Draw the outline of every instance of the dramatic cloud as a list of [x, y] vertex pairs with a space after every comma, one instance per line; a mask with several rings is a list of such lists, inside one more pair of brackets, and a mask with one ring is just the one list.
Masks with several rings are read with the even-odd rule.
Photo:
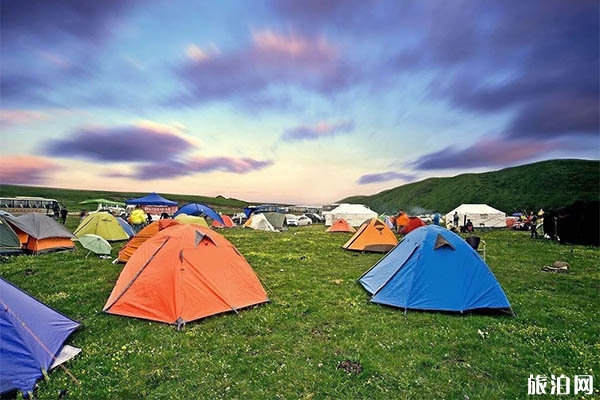
[[550, 151], [558, 149], [561, 145], [549, 142], [541, 142], [534, 140], [515, 140], [511, 141], [500, 139], [483, 139], [464, 149], [457, 149], [450, 147], [423, 156], [408, 165], [418, 170], [455, 169], [464, 169], [481, 167], [514, 165], [523, 162], [532, 160]]
[[286, 86], [298, 87], [323, 93], [327, 93], [347, 87], [353, 75], [343, 60], [337, 47], [322, 37], [310, 37], [291, 34], [282, 35], [269, 30], [253, 31], [250, 46], [223, 54], [215, 47], [205, 50], [195, 45], [189, 46], [187, 50], [188, 60], [176, 70], [189, 92], [178, 97], [179, 102], [197, 102], [251, 97], [262, 94], [271, 89]]
[[358, 179], [357, 183], [362, 185], [367, 184], [383, 182], [395, 180], [401, 180], [409, 182], [415, 180], [418, 176], [411, 174], [400, 173], [398, 172], [389, 171], [387, 172], [379, 173], [363, 175]]
[[75, 158], [81, 158], [96, 161], [112, 161], [129, 162], [171, 159], [182, 155], [197, 147], [193, 139], [187, 137], [177, 129], [158, 124], [148, 123], [141, 123], [136, 126], [130, 126], [110, 128], [92, 128], [81, 130], [67, 138], [54, 140], [44, 146], [44, 153], [51, 156]]
[[282, 135], [282, 139], [289, 142], [294, 141], [313, 140], [325, 137], [329, 137], [350, 132], [354, 129], [354, 124], [348, 121], [340, 122], [331, 124], [322, 120], [316, 124], [311, 126], [303, 125], [288, 130]]
[[41, 157], [16, 155], [12, 156], [3, 156], [0, 166], [0, 184], [40, 184], [45, 183], [47, 178], [50, 173], [60, 168], [58, 164], [48, 159]]
[[131, 177], [144, 180], [161, 179], [182, 177], [199, 173], [206, 173], [216, 171], [220, 171], [238, 174], [244, 174], [265, 168], [273, 164], [270, 160], [261, 161], [250, 158], [212, 157], [196, 157], [186, 161], [177, 161], [159, 162], [140, 165]]

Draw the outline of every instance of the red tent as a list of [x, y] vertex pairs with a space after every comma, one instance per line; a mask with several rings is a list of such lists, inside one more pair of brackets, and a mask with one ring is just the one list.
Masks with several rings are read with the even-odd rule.
[[419, 218], [417, 217], [409, 217], [409, 221], [408, 222], [401, 231], [400, 233], [405, 234], [407, 234], [419, 227], [427, 225]]
[[230, 216], [225, 215], [221, 215], [221, 217], [225, 224], [224, 225], [215, 220], [214, 219], [211, 225], [212, 228], [230, 228], [235, 226], [234, 222], [233, 221]]

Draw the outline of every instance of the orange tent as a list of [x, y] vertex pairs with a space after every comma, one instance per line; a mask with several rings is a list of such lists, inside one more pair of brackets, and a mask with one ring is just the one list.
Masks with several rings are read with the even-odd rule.
[[143, 243], [131, 257], [123, 269], [104, 308], [107, 313], [133, 317], [175, 324], [179, 327], [188, 322], [216, 314], [239, 309], [269, 301], [267, 295], [253, 269], [231, 243], [221, 235], [207, 228], [192, 224], [182, 224], [172, 226], [160, 231]]
[[404, 227], [401, 231], [400, 233], [405, 234], [407, 234], [419, 227], [427, 225], [419, 218], [417, 217], [409, 217], [409, 221]]
[[398, 228], [406, 226], [410, 221], [408, 214], [404, 213], [402, 213], [397, 216], [396, 215], [395, 223]]
[[347, 250], [381, 252], [386, 252], [392, 249], [398, 242], [396, 237], [389, 227], [375, 217], [366, 221], [360, 226], [358, 230], [342, 247]]
[[118, 258], [118, 262], [127, 262], [136, 250], [149, 238], [161, 230], [173, 225], [182, 224], [179, 221], [171, 219], [160, 219], [160, 220], [153, 222], [145, 227], [129, 240], [125, 246], [119, 251]]
[[353, 233], [357, 231], [345, 220], [346, 219], [341, 218], [339, 218], [325, 231], [328, 232], [338, 232]]
[[214, 219], [211, 225], [214, 228], [230, 228], [235, 226], [234, 222], [233, 221], [230, 216], [225, 215], [221, 215], [222, 220], [224, 221], [225, 225], [222, 224], [215, 220]]
[[5, 219], [17, 235], [25, 252], [36, 254], [45, 252], [71, 250], [75, 250], [76, 246], [71, 239], [76, 237], [62, 225], [45, 215], [37, 213], [29, 213], [18, 216], [5, 216]]

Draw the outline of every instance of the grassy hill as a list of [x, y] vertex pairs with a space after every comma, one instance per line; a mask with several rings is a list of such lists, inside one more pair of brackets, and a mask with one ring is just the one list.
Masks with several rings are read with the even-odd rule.
[[[139, 192], [117, 192], [67, 189], [39, 187], [6, 185], [0, 185], [0, 196], [36, 196], [40, 197], [53, 198], [57, 200], [70, 211], [75, 211], [85, 209], [89, 210], [95, 209], [95, 205], [80, 205], [79, 202], [90, 199], [99, 198], [104, 198], [110, 200], [123, 202], [128, 199], [136, 198], [144, 196], [149, 193]], [[239, 212], [250, 203], [245, 201], [231, 198], [226, 198], [221, 196], [211, 197], [190, 195], [158, 193], [170, 200], [177, 201], [181, 206], [187, 203], [197, 202], [206, 204], [221, 212], [231, 214], [229, 213]]]
[[600, 161], [576, 160], [564, 159], [539, 162], [485, 173], [465, 174], [447, 178], [430, 178], [422, 181], [404, 185], [369, 196], [354, 196], [339, 201], [344, 202], [365, 204], [379, 212], [394, 213], [400, 208], [415, 213], [438, 210], [446, 213], [463, 203], [484, 203], [508, 213], [516, 211], [544, 208], [546, 209], [568, 205], [577, 200], [597, 200], [600, 195]]

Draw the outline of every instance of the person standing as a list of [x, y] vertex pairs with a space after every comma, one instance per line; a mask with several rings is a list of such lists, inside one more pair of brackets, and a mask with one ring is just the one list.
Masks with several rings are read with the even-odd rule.
[[63, 226], [66, 222], [66, 219], [68, 214], [68, 210], [66, 208], [62, 208], [60, 212], [61, 219]]
[[136, 205], [135, 209], [131, 212], [129, 219], [132, 225], [133, 230], [137, 234], [143, 227], [146, 221], [146, 215], [140, 205]]
[[459, 216], [456, 210], [453, 216], [453, 221], [454, 227], [458, 227], [459, 223]]
[[433, 224], [435, 225], [439, 225], [440, 223], [440, 213], [436, 210], [434, 213], [433, 220]]
[[529, 221], [530, 219], [531, 238], [538, 238], [537, 227], [537, 215], [534, 214], [533, 211], [531, 211]]

